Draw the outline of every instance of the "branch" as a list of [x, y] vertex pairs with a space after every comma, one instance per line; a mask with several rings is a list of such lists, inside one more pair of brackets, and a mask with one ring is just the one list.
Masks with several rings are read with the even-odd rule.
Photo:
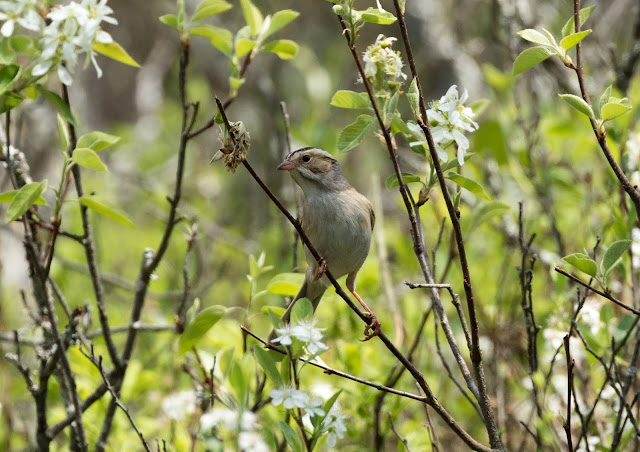
[[102, 364], [102, 356], [95, 357], [93, 346], [91, 343], [90, 354], [89, 354], [80, 347], [79, 350], [98, 370], [107, 388], [116, 404], [124, 411], [132, 427], [137, 434], [146, 452], [151, 452], [151, 450], [146, 442], [142, 433], [136, 424], [131, 414], [125, 405], [120, 400], [104, 371]]
[[[428, 400], [426, 396], [422, 396], [407, 392], [398, 390], [394, 388], [366, 380], [327, 366], [316, 360], [308, 360], [304, 358], [298, 358], [299, 361], [306, 363], [323, 370], [326, 375], [335, 375], [360, 384], [372, 387], [380, 391], [397, 395], [424, 403], [428, 403]], [[286, 355], [286, 351], [264, 340], [244, 326], [241, 326], [241, 330], [261, 343], [267, 349]]]
[[[632, 201], [636, 209], [637, 218], [640, 220], [640, 191], [633, 186], [616, 160], [608, 146], [606, 139], [606, 132], [603, 126], [601, 131], [594, 119], [589, 118], [590, 124], [602, 151], [610, 166], [614, 172], [619, 182]], [[576, 46], [576, 63], [573, 68], [575, 70], [579, 83], [582, 99], [592, 108], [588, 93], [586, 89], [582, 64], [582, 44], [580, 41]], [[579, 34], [581, 27], [579, 14], [580, 8], [580, 0], [574, 0], [574, 12], [575, 32]]]
[[430, 156], [444, 198], [455, 235], [459, 259], [463, 277], [463, 285], [465, 290], [471, 333], [471, 340], [470, 355], [476, 376], [479, 392], [478, 401], [482, 409], [491, 446], [498, 449], [504, 449], [497, 426], [487, 388], [479, 341], [479, 328], [471, 279], [459, 218], [448, 193], [443, 172], [440, 164], [435, 145], [427, 120], [426, 104], [419, 79], [409, 39], [403, 11], [400, 6], [398, 0], [393, 0], [412, 75], [416, 82], [419, 98], [421, 118], [416, 118], [427, 139]]
[[637, 315], [640, 315], [640, 310], [634, 308], [624, 303], [610, 294], [602, 291], [594, 287], [562, 269], [559, 265], [554, 266], [554, 270], [595, 293], [613, 302], [619, 306]]
[[[87, 207], [79, 203], [84, 234], [83, 241], [87, 263], [93, 286], [97, 305], [100, 324], [104, 332], [105, 343], [112, 363], [117, 367], [120, 363], [120, 359], [115, 345], [112, 338], [109, 333], [109, 325], [106, 307], [104, 297], [104, 290], [99, 271], [94, 243], [92, 228]], [[80, 167], [79, 165], [72, 165], [72, 171], [73, 177], [78, 198], [84, 196]], [[69, 129], [69, 146], [67, 154], [71, 158], [77, 143], [77, 138], [75, 128], [71, 123], [67, 122]], [[70, 106], [69, 94], [66, 85], [63, 85], [63, 97], [66, 103]], [[53, 235], [53, 242], [51, 248], [51, 257], [53, 257], [54, 247], [57, 228], [54, 228]]]
[[566, 419], [563, 425], [567, 438], [568, 448], [569, 452], [573, 452], [573, 447], [571, 431], [571, 408], [572, 404], [571, 400], [573, 383], [573, 370], [575, 365], [575, 361], [571, 357], [570, 349], [569, 334], [568, 334], [563, 337], [568, 373], [567, 376], [568, 383], [567, 396], [567, 404]]

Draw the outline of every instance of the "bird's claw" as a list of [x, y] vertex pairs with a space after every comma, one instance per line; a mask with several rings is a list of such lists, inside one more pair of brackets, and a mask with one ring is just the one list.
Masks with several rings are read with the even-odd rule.
[[370, 312], [370, 323], [366, 326], [364, 330], [364, 334], [365, 338], [360, 342], [365, 342], [379, 335], [381, 331], [381, 324], [377, 317]]
[[316, 268], [314, 272], [314, 276], [313, 280], [316, 281], [322, 277], [327, 269], [327, 261], [322, 258], [319, 265]]

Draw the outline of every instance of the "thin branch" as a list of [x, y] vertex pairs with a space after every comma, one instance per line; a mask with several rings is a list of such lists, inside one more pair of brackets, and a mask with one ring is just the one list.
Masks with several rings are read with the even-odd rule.
[[575, 276], [567, 272], [559, 266], [557, 264], [554, 268], [554, 270], [595, 293], [613, 302], [619, 306], [637, 315], [640, 315], [640, 310], [634, 308], [624, 303], [611, 295], [600, 290], [583, 281]]
[[568, 334], [563, 337], [566, 358], [568, 387], [567, 392], [567, 408], [565, 421], [563, 425], [567, 438], [568, 448], [569, 452], [573, 452], [573, 447], [571, 431], [571, 421], [572, 401], [571, 401], [573, 382], [573, 370], [576, 362], [571, 358], [569, 336]]
[[98, 356], [97, 359], [94, 353], [93, 345], [92, 343], [88, 354], [81, 346], [79, 349], [82, 354], [98, 369], [103, 381], [107, 386], [107, 388], [116, 403], [126, 415], [132, 427], [138, 436], [146, 452], [151, 452], [151, 451], [141, 432], [127, 407], [121, 402], [104, 371], [102, 363], [102, 356]]
[[[105, 333], [104, 336], [105, 342], [110, 359], [116, 367], [120, 364], [120, 358], [112, 338], [109, 333], [110, 329], [104, 297], [104, 288], [100, 276], [93, 236], [92, 227], [89, 215], [88, 209], [84, 204], [79, 204], [84, 234], [83, 241], [88, 268], [90, 273], [97, 305], [100, 324]], [[84, 197], [84, 192], [79, 165], [72, 165], [72, 171], [73, 177], [78, 198]], [[77, 138], [75, 128], [71, 123], [67, 123], [69, 130], [69, 146], [67, 154], [71, 158], [77, 143]], [[63, 97], [67, 105], [71, 106], [67, 86], [63, 85]], [[53, 255], [53, 246], [51, 250], [51, 255]]]
[[[363, 379], [333, 368], [327, 366], [316, 360], [308, 360], [304, 358], [298, 358], [299, 361], [306, 363], [323, 370], [326, 375], [333, 375], [353, 381], [360, 384], [372, 387], [380, 391], [382, 391], [418, 401], [424, 403], [428, 403], [428, 398], [426, 397], [403, 391]], [[272, 344], [265, 341], [246, 327], [241, 326], [241, 330], [261, 343], [266, 348], [277, 352], [286, 355], [286, 351]]]
[[407, 439], [402, 436], [396, 428], [395, 424], [394, 424], [391, 412], [388, 412], [387, 414], [392, 431], [404, 446], [408, 452], [412, 451], [411, 450], [408, 443]]
[[[479, 341], [479, 328], [471, 279], [464, 241], [458, 216], [447, 190], [446, 184], [433, 138], [427, 120], [426, 104], [417, 71], [407, 30], [403, 11], [398, 0], [394, 0], [395, 9], [412, 75], [416, 82], [419, 98], [421, 118], [416, 118], [427, 140], [432, 164], [435, 170], [455, 235], [459, 259], [463, 277], [463, 284], [466, 296], [471, 335], [470, 357], [474, 370], [479, 392], [478, 401], [481, 407], [491, 446], [497, 449], [504, 449], [495, 419], [487, 388]], [[402, 178], [398, 174], [398, 179]]]
[[[637, 218], [640, 220], [640, 192], [628, 179], [609, 148], [606, 138], [606, 131], [603, 126], [599, 126], [593, 118], [588, 119], [602, 151], [623, 189], [628, 194], [636, 209]], [[591, 108], [591, 104], [585, 82], [582, 64], [582, 43], [578, 42], [576, 46], [576, 64], [571, 68], [575, 70], [577, 76], [580, 88], [582, 98]], [[580, 18], [580, 0], [573, 0], [574, 12], [575, 32], [579, 33], [581, 29]]]

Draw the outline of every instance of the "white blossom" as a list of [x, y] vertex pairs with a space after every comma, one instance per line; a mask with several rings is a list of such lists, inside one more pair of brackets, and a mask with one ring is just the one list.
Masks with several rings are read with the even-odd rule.
[[628, 155], [629, 161], [628, 165], [630, 170], [637, 170], [639, 166], [640, 154], [640, 131], [630, 134], [628, 139], [626, 143], [626, 148]]
[[236, 431], [239, 429], [241, 431], [250, 431], [256, 427], [257, 416], [255, 413], [248, 411], [239, 412], [225, 407], [215, 408], [204, 414], [200, 418], [200, 425], [203, 430], [209, 430], [215, 427], [223, 427], [229, 430]]
[[311, 416], [322, 416], [325, 414], [322, 405], [323, 400], [319, 397], [310, 398], [307, 404], [304, 408], [307, 413]]
[[322, 430], [328, 433], [327, 444], [331, 447], [335, 447], [338, 438], [342, 439], [347, 431], [343, 421], [347, 416], [341, 412], [334, 406], [326, 416], [322, 423]]
[[281, 328], [276, 328], [275, 330], [278, 335], [272, 342], [281, 344], [287, 346], [292, 344], [293, 333], [291, 325], [287, 323]]
[[31, 73], [36, 76], [41, 76], [55, 68], [62, 83], [70, 85], [79, 54], [87, 54], [86, 63], [92, 62], [99, 78], [102, 76], [102, 71], [95, 58], [93, 47], [95, 43], [110, 44], [113, 40], [110, 34], [100, 28], [102, 22], [117, 24], [117, 19], [108, 16], [114, 11], [106, 5], [106, 0], [83, 0], [82, 3], [72, 2], [68, 4], [55, 7], [46, 15], [50, 22], [44, 29], [41, 41], [42, 47], [42, 53]]
[[296, 389], [290, 386], [285, 386], [280, 389], [275, 389], [271, 390], [270, 395], [274, 406], [278, 406], [282, 404], [286, 409], [297, 408], [304, 408], [307, 406], [309, 399], [309, 395], [302, 391]]
[[0, 2], [0, 21], [4, 21], [0, 30], [0, 34], [5, 37], [11, 36], [15, 30], [16, 24], [28, 30], [35, 31], [40, 31], [45, 25], [44, 21], [38, 13], [41, 1], [37, 0], [6, 0]]
[[[460, 165], [464, 164], [464, 155], [470, 146], [470, 142], [463, 132], [472, 132], [478, 129], [478, 125], [473, 119], [474, 113], [470, 107], [465, 107], [464, 102], [469, 98], [466, 88], [459, 96], [456, 84], [452, 85], [444, 96], [431, 104], [431, 108], [427, 112], [428, 119], [433, 123], [431, 131], [439, 158], [445, 162], [449, 160], [445, 148], [456, 142], [457, 147], [457, 158]], [[409, 129], [423, 139], [410, 145], [426, 144], [426, 138], [418, 124], [408, 123]]]
[[162, 402], [162, 408], [167, 417], [173, 420], [184, 420], [187, 414], [191, 414], [195, 412], [196, 404], [196, 396], [194, 391], [182, 391], [170, 395], [164, 398]]
[[240, 450], [250, 452], [269, 452], [269, 448], [263, 439], [261, 435], [255, 432], [241, 432], [238, 437], [238, 446]]
[[292, 335], [297, 339], [306, 344], [308, 350], [313, 354], [318, 352], [327, 350], [328, 348], [322, 341], [322, 332], [324, 328], [315, 328], [316, 319], [312, 320], [302, 320], [297, 324], [292, 327]]
[[393, 37], [387, 37], [382, 34], [379, 34], [374, 44], [368, 46], [363, 56], [363, 61], [365, 65], [364, 71], [366, 77], [373, 85], [375, 91], [383, 91], [397, 89], [400, 85], [408, 77], [402, 71], [403, 63], [399, 52], [395, 51], [391, 48], [393, 44], [397, 39]]

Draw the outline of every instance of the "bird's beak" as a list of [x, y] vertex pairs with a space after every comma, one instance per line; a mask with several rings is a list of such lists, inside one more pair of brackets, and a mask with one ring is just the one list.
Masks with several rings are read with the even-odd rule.
[[295, 169], [295, 164], [288, 160], [284, 160], [277, 168], [278, 170], [282, 170], [289, 171]]

